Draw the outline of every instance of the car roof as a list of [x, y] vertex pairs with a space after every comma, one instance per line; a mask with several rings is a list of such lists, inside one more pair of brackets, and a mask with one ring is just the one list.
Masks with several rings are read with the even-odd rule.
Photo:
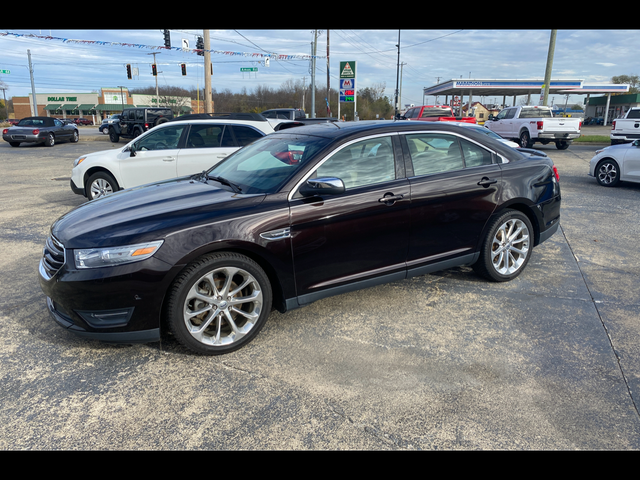
[[326, 122], [302, 126], [277, 132], [269, 136], [310, 135], [333, 139], [335, 142], [339, 142], [375, 134], [429, 131], [457, 133], [470, 138], [494, 150], [508, 158], [513, 158], [514, 149], [474, 129], [445, 122], [412, 122], [404, 120], [373, 120], [369, 121], [345, 122]]

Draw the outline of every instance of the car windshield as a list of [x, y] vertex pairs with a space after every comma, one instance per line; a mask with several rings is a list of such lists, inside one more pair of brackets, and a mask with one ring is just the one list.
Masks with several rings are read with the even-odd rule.
[[216, 177], [232, 183], [238, 186], [242, 193], [248, 194], [265, 193], [275, 193], [305, 164], [331, 141], [325, 138], [305, 135], [283, 134], [269, 136], [258, 140], [234, 153], [208, 171], [209, 177]]

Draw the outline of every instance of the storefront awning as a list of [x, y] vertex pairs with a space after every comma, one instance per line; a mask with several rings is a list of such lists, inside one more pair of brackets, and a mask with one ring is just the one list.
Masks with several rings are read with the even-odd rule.
[[44, 110], [49, 111], [55, 111], [60, 109], [61, 104], [50, 104], [46, 106], [45, 105]]
[[78, 104], [65, 104], [60, 107], [60, 110], [76, 110], [78, 106]]
[[84, 111], [86, 112], [94, 109], [96, 105], [92, 104], [81, 104], [76, 108], [79, 110]]

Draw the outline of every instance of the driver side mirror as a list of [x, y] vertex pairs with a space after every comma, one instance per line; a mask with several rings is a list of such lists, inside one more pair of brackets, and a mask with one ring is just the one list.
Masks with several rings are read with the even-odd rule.
[[300, 187], [299, 192], [303, 197], [326, 195], [336, 195], [344, 193], [345, 189], [344, 183], [341, 179], [332, 177], [309, 179]]
[[497, 120], [494, 116], [493, 114], [490, 114], [488, 118], [489, 121], [492, 121]]
[[130, 153], [130, 157], [132, 157], [136, 156], [136, 144], [134, 143], [128, 148]]
[[632, 145], [636, 147], [639, 147], [640, 145], [640, 140], [636, 140], [632, 142]]

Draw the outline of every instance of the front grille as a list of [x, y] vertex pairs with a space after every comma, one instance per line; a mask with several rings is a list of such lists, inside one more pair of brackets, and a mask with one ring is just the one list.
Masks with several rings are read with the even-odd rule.
[[42, 266], [46, 275], [50, 278], [61, 269], [65, 261], [65, 254], [64, 247], [55, 237], [51, 236], [47, 238], [47, 240], [43, 252]]

